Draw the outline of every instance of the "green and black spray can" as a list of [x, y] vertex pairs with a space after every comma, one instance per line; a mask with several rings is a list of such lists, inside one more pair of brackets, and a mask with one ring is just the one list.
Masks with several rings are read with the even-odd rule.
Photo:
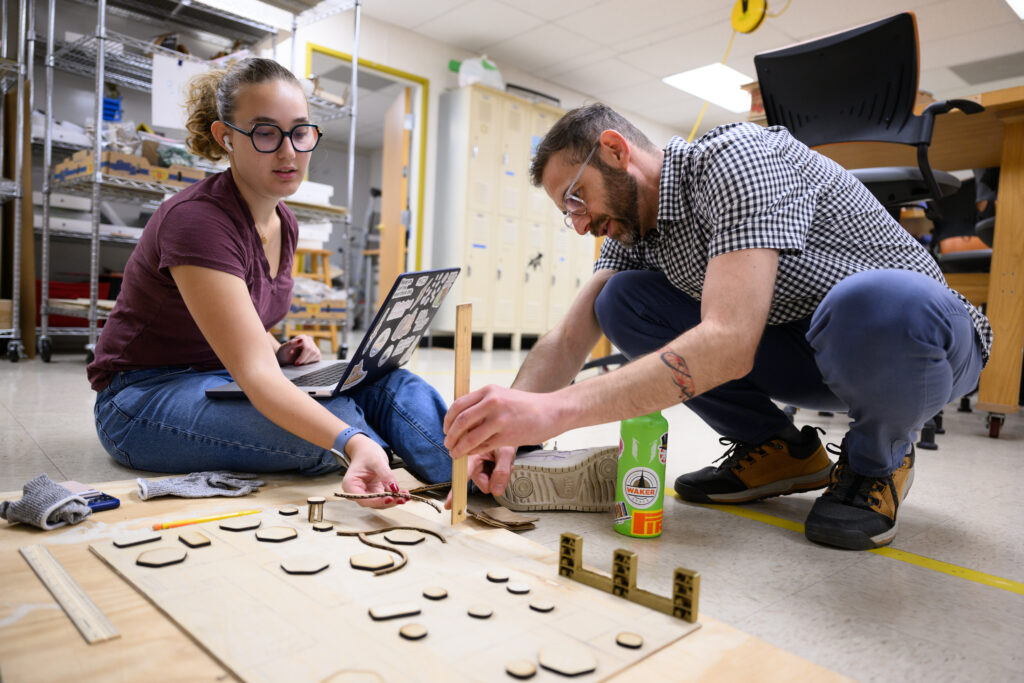
[[650, 414], [621, 421], [614, 528], [619, 534], [636, 537], [655, 537], [661, 535], [662, 525], [668, 432], [668, 421], [657, 411]]

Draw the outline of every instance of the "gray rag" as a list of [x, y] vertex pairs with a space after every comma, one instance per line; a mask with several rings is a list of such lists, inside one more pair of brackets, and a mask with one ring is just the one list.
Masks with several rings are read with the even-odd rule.
[[45, 530], [50, 530], [69, 524], [76, 524], [82, 521], [92, 513], [84, 498], [75, 494], [66, 488], [54, 482], [44, 473], [25, 483], [22, 499], [14, 502], [6, 501], [0, 502], [0, 517], [13, 522], [23, 522]]
[[256, 479], [257, 474], [218, 471], [192, 473], [185, 476], [156, 480], [136, 479], [139, 486], [139, 495], [142, 500], [168, 495], [186, 498], [198, 498], [218, 496], [237, 497], [246, 495], [265, 485], [264, 481]]

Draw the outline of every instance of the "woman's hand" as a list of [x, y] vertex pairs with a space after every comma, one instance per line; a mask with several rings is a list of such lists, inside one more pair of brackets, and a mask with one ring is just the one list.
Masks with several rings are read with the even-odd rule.
[[[409, 492], [400, 490], [390, 469], [388, 456], [377, 443], [364, 434], [357, 434], [349, 440], [346, 448], [351, 464], [342, 481], [342, 487], [345, 492], [354, 494], [390, 492], [396, 494]], [[391, 507], [397, 504], [403, 504], [409, 499], [395, 496], [354, 500], [359, 504], [366, 507], [377, 508]]]
[[297, 335], [281, 345], [276, 351], [276, 355], [279, 365], [283, 366], [290, 365], [303, 365], [317, 362], [321, 360], [321, 353], [315, 341], [308, 335]]

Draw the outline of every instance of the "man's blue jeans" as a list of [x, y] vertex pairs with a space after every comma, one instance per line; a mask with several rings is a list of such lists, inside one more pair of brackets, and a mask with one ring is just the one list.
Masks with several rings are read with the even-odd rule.
[[[847, 411], [852, 419], [846, 441], [851, 467], [862, 475], [879, 477], [896, 470], [918, 430], [947, 403], [974, 390], [982, 368], [982, 354], [970, 316], [955, 295], [942, 284], [922, 274], [903, 270], [876, 270], [857, 273], [836, 284], [810, 318], [766, 327], [751, 371], [746, 377], [725, 383], [685, 403], [720, 435], [752, 444], [762, 443], [786, 428], [789, 420], [773, 400], [811, 410]], [[657, 350], [700, 322], [700, 303], [672, 286], [662, 272], [624, 271], [613, 275], [598, 297], [594, 309], [605, 335], [630, 359]]]
[[[177, 365], [117, 373], [110, 385], [98, 394], [94, 410], [100, 442], [115, 460], [131, 468], [160, 472], [181, 473], [209, 470], [226, 470], [244, 472], [276, 472], [295, 471], [308, 475], [317, 475], [341, 469], [331, 452], [301, 439], [269, 421], [245, 399], [209, 400], [204, 390], [232, 380], [226, 371], [200, 372]], [[443, 442], [442, 422], [447, 408], [435, 389], [419, 377], [405, 370], [395, 370], [374, 383], [321, 402], [324, 407], [350, 425], [361, 429], [383, 447], [392, 449], [418, 478], [430, 483], [449, 481], [452, 463]]]

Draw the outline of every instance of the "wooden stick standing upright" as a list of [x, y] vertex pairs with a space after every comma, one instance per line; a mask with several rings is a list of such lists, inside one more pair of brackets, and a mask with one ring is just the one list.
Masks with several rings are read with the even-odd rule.
[[[456, 400], [469, 391], [470, 377], [470, 355], [472, 343], [472, 304], [467, 303], [456, 306], [456, 319], [454, 345], [455, 353], [454, 396]], [[452, 495], [451, 522], [453, 526], [466, 519], [468, 478], [466, 456], [452, 460]]]

